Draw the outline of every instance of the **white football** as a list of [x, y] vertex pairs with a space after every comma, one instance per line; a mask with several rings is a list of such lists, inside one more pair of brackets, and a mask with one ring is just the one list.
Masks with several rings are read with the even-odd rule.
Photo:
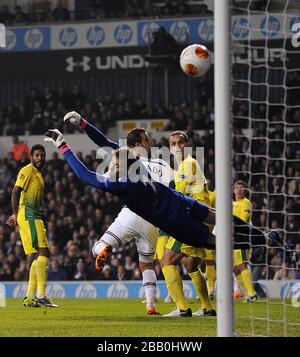
[[212, 62], [211, 57], [208, 50], [204, 45], [198, 44], [192, 44], [183, 49], [180, 56], [180, 65], [184, 73], [190, 76], [194, 77], [198, 77], [203, 76], [207, 72], [210, 67]]

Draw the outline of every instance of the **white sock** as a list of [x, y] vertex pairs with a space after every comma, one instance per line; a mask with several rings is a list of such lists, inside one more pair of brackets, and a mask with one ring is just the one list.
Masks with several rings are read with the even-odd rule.
[[119, 248], [121, 247], [123, 242], [118, 237], [111, 233], [104, 233], [104, 234], [100, 239], [100, 240], [95, 243], [92, 249], [93, 256], [96, 257], [97, 257], [101, 250], [102, 250], [108, 245], [109, 245], [113, 248]]
[[143, 279], [143, 286], [147, 303], [146, 302], [147, 306], [151, 306], [155, 307], [156, 289], [156, 285], [157, 279], [154, 270], [150, 270], [146, 270], [142, 273]]
[[100, 239], [99, 241], [96, 242], [92, 248], [92, 253], [94, 257], [97, 257], [101, 250], [102, 251], [105, 247], [109, 244], [107, 244], [103, 242], [102, 243]]

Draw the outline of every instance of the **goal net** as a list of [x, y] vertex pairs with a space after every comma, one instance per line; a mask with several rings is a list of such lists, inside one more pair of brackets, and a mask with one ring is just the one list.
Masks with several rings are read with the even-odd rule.
[[283, 232], [283, 239], [288, 247], [284, 249], [270, 246], [251, 247], [250, 252], [250, 265], [258, 300], [244, 305], [236, 305], [235, 314], [235, 329], [239, 335], [266, 336], [280, 336], [299, 335], [300, 327], [300, 279], [300, 252], [300, 38], [297, 34], [300, 30], [300, 1], [282, 1], [234, 0], [232, 4], [232, 102], [233, 124], [233, 178], [245, 181], [248, 186], [248, 197], [253, 206], [252, 223], [264, 230], [278, 229]]

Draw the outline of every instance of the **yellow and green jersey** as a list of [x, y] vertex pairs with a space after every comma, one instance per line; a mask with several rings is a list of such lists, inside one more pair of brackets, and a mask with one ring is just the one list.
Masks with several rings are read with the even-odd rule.
[[210, 191], [209, 189], [208, 193], [209, 191], [210, 206], [210, 207], [215, 208], [216, 202], [216, 193], [214, 191]]
[[[252, 206], [251, 202], [245, 197], [246, 198], [234, 201], [233, 202], [233, 215], [237, 216], [238, 217], [247, 222], [250, 222], [251, 218]], [[213, 191], [207, 191], [209, 192], [210, 206], [213, 208], [215, 208], [216, 193]]]
[[30, 220], [43, 218], [44, 204], [44, 181], [41, 172], [31, 163], [24, 167], [19, 171], [15, 185], [23, 189], [21, 193], [19, 205], [19, 209], [25, 208], [25, 219]]
[[252, 206], [251, 202], [245, 197], [245, 198], [234, 201], [233, 202], [233, 215], [234, 215], [247, 222], [250, 222], [251, 218]]
[[207, 182], [205, 177], [198, 163], [195, 159], [188, 155], [180, 164], [177, 171], [175, 173], [175, 184], [176, 190], [192, 198], [205, 204], [209, 205], [209, 195], [207, 187]]

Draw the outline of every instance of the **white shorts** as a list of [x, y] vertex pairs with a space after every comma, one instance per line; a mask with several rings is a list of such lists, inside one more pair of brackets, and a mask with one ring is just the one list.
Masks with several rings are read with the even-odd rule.
[[143, 262], [148, 263], [152, 262], [156, 250], [157, 238], [159, 234], [159, 230], [151, 224], [142, 218], [137, 215], [128, 208], [124, 207], [119, 214], [113, 223], [109, 227], [102, 237], [105, 242], [105, 235], [109, 235], [115, 238], [121, 247], [125, 242], [128, 242], [134, 239], [136, 243], [138, 254], [139, 252], [139, 261]]

